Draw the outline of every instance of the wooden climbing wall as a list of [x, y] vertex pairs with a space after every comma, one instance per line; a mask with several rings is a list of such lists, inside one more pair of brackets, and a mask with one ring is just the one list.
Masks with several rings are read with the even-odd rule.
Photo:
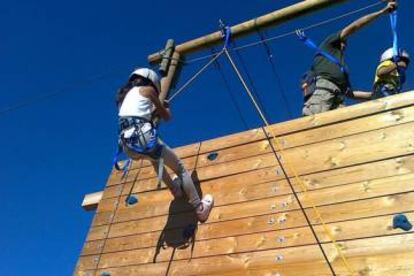
[[[213, 194], [217, 203], [207, 223], [198, 225], [194, 241], [186, 235], [195, 220], [189, 207], [183, 200], [174, 200], [167, 189], [156, 190], [155, 172], [146, 162], [140, 171], [139, 162], [135, 162], [132, 169], [124, 180], [117, 171], [110, 175], [77, 265], [75, 275], [277, 275], [332, 275], [313, 234], [279, 166], [261, 128], [186, 146], [176, 149], [189, 170], [196, 168], [192, 175], [203, 192]], [[414, 233], [392, 228], [393, 214], [403, 213], [414, 222], [414, 91], [383, 99], [364, 103], [314, 116], [273, 125], [271, 129], [278, 138], [284, 150], [283, 154], [278, 153], [310, 221], [334, 270], [337, 275], [350, 275], [312, 208], [313, 202], [326, 223], [327, 229], [337, 240], [344, 255], [357, 275], [414, 275]], [[125, 198], [135, 181], [133, 191], [140, 203], [126, 207]], [[285, 162], [290, 162], [296, 170], [309, 192], [304, 192]], [[210, 152], [218, 153], [216, 160], [207, 159]]]

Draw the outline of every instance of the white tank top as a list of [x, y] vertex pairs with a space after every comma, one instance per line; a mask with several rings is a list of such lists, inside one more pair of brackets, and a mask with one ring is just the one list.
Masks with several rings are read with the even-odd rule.
[[133, 87], [127, 94], [124, 99], [119, 111], [118, 116], [122, 117], [129, 116], [136, 116], [145, 118], [151, 121], [151, 114], [154, 109], [154, 105], [150, 99], [145, 97], [140, 94], [140, 89], [143, 87]]

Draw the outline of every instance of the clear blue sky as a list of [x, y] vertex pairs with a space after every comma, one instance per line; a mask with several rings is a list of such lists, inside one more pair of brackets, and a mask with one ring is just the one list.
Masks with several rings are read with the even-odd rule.
[[[1, 66], [0, 71], [1, 98], [0, 102], [1, 190], [0, 209], [3, 215], [0, 231], [0, 275], [71, 275], [93, 215], [82, 210], [80, 206], [83, 195], [103, 188], [110, 169], [116, 141], [116, 111], [113, 101], [115, 91], [126, 79], [132, 67], [146, 65], [146, 55], [162, 47], [169, 37], [181, 42], [216, 30], [219, 17], [231, 25], [296, 2], [263, 0], [251, 1], [129, 1], [42, 1], [25, 0], [21, 1], [3, 1], [0, 10], [0, 27], [2, 38], [0, 45]], [[172, 147], [240, 131], [246, 128], [235, 109], [218, 71], [213, 67], [172, 103], [174, 119], [162, 128], [163, 137]], [[347, 53], [347, 60], [351, 70], [351, 79], [355, 88], [370, 90], [374, 70], [381, 51], [391, 45], [391, 35], [388, 17], [384, 17], [350, 38]], [[277, 70], [293, 116], [300, 115], [301, 97], [298, 87], [298, 78], [311, 63], [313, 53], [291, 36], [271, 43]], [[290, 118], [262, 46], [247, 49], [241, 53], [272, 122], [282, 121]], [[283, 25], [266, 33], [269, 37], [320, 21], [369, 4], [375, 1], [358, 0]], [[260, 122], [226, 62], [222, 58], [223, 71], [241, 109], [248, 128], [257, 127]], [[400, 3], [399, 23], [401, 44], [413, 54], [412, 18], [413, 2], [406, 0]], [[307, 32], [316, 41], [344, 26], [359, 15], [355, 15]], [[34, 101], [30, 105], [5, 113], [1, 111], [16, 104], [59, 91], [65, 91], [57, 96]], [[200, 62], [184, 67], [181, 83], [204, 63]], [[236, 43], [240, 45], [259, 39], [255, 34]], [[409, 70], [406, 89], [414, 87], [414, 81]]]

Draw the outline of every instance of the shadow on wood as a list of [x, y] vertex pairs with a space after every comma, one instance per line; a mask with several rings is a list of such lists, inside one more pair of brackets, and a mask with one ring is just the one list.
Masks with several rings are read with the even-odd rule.
[[[198, 220], [195, 212], [187, 212], [177, 216], [178, 210], [190, 210], [194, 208], [188, 203], [188, 198], [185, 195], [181, 198], [176, 198], [170, 203], [168, 219], [159, 237], [155, 254], [152, 261], [156, 264], [156, 260], [161, 250], [169, 247], [173, 248], [166, 274], [167, 275], [176, 250], [186, 250], [191, 247], [190, 261], [191, 260], [195, 243], [198, 224]], [[193, 170], [191, 176], [200, 198], [202, 198], [202, 192], [200, 186], [200, 182], [198, 178], [197, 171]]]

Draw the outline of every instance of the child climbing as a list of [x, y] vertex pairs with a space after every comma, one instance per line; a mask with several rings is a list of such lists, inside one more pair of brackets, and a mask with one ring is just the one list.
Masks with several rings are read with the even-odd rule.
[[409, 64], [410, 59], [409, 55], [407, 51], [402, 49], [399, 50], [399, 54], [395, 60], [393, 52], [393, 48], [389, 48], [382, 54], [380, 59], [380, 63], [377, 68], [375, 74], [375, 78], [373, 88], [373, 93], [372, 98], [375, 99], [395, 94], [400, 93], [403, 85], [405, 81], [405, 73], [407, 68]]
[[[158, 137], [158, 130], [153, 121], [154, 118], [159, 117], [167, 121], [172, 116], [167, 102], [161, 103], [158, 97], [160, 90], [160, 78], [156, 72], [147, 68], [140, 68], [133, 71], [125, 85], [119, 89], [116, 99], [116, 103], [119, 109], [119, 137], [120, 145], [125, 153], [131, 158], [135, 160], [143, 158], [151, 160], [158, 174], [168, 187], [175, 198], [180, 198], [183, 194], [183, 190], [188, 198], [189, 202], [194, 208], [197, 217], [200, 222], [205, 222], [208, 218], [214, 202], [213, 197], [207, 193], [201, 201], [200, 198], [189, 173], [185, 168], [182, 162], [173, 151], [162, 141]], [[170, 176], [163, 168], [164, 164], [172, 170], [177, 176], [173, 181]]]

